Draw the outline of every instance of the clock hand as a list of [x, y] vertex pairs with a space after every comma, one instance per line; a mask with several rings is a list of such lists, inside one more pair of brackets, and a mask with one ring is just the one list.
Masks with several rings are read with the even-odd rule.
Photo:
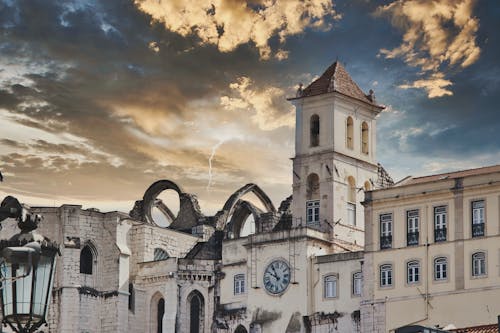
[[275, 266], [271, 266], [272, 269], [274, 273], [274, 275], [273, 275], [277, 280], [278, 281], [281, 279], [279, 278], [277, 273], [274, 267]]

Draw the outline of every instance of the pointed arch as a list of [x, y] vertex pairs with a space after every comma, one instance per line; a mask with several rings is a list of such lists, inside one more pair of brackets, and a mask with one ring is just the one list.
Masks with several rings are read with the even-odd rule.
[[97, 259], [97, 250], [92, 242], [88, 241], [83, 247], [80, 253], [80, 273], [83, 274], [92, 275], [96, 273]]
[[260, 220], [260, 216], [263, 212], [257, 207], [248, 201], [242, 200], [238, 200], [235, 206], [234, 211], [229, 222], [227, 224], [225, 228], [225, 235], [229, 238], [239, 238], [243, 227], [248, 218], [252, 215], [255, 225], [255, 232], [261, 232]]
[[155, 248], [154, 251], [154, 257], [153, 261], [159, 261], [168, 259], [170, 257], [168, 253], [164, 249], [160, 248]]
[[246, 328], [242, 325], [241, 324], [239, 325], [238, 326], [234, 332], [235, 333], [246, 333], [248, 332]]
[[165, 298], [162, 293], [158, 291], [151, 296], [150, 307], [150, 333], [163, 333], [163, 318], [165, 314]]
[[187, 301], [186, 303], [188, 307], [189, 319], [189, 333], [200, 333], [204, 332], [205, 322], [205, 301], [203, 295], [197, 290], [193, 290], [187, 297]]
[[253, 193], [257, 197], [264, 207], [267, 212], [275, 214], [276, 210], [271, 200], [267, 195], [260, 187], [253, 183], [249, 183], [242, 187], [238, 190], [233, 193], [228, 199], [224, 205], [222, 210], [217, 213], [215, 217], [217, 222], [216, 223], [216, 228], [219, 230], [224, 230], [228, 222], [229, 217], [233, 215], [238, 202], [243, 196], [249, 193]]

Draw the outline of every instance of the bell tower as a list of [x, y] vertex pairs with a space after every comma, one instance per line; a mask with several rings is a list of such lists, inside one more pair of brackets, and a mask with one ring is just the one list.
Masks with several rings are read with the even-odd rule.
[[367, 96], [352, 79], [341, 63], [337, 61], [330, 66], [321, 76], [304, 89], [300, 87], [295, 98], [288, 99], [296, 108], [295, 153], [293, 160], [293, 201], [292, 205], [293, 227], [306, 226], [330, 233], [335, 239], [362, 246], [364, 242], [364, 220], [363, 207], [359, 204], [364, 198], [364, 190], [371, 190], [376, 186], [378, 169], [376, 161], [376, 117], [385, 107], [376, 104], [372, 90]]

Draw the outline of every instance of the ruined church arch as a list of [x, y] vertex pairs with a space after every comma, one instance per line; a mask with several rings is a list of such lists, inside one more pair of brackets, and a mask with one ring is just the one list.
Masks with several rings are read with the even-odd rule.
[[253, 193], [262, 204], [265, 210], [265, 212], [276, 213], [276, 209], [273, 204], [271, 200], [263, 190], [255, 184], [251, 183], [242, 187], [231, 195], [225, 203], [222, 210], [217, 213], [216, 218], [217, 219], [216, 226], [217, 230], [223, 230], [225, 229], [229, 219], [234, 214], [239, 202], [243, 196], [249, 193]]

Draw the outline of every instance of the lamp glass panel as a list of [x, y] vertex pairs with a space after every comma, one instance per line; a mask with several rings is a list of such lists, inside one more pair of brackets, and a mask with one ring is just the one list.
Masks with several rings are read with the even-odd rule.
[[[33, 270], [31, 270], [30, 274], [24, 278], [20, 278], [15, 281], [16, 291], [16, 296], [17, 314], [29, 314], [30, 312], [31, 294], [32, 288]], [[29, 269], [29, 265], [19, 265], [16, 271], [16, 277], [19, 277], [25, 275]]]
[[33, 315], [43, 317], [45, 312], [47, 297], [51, 281], [51, 274], [52, 258], [46, 255], [41, 255], [39, 263], [36, 269], [36, 280], [34, 293], [33, 304]]
[[1, 277], [7, 279], [2, 282], [2, 295], [4, 307], [4, 316], [7, 316], [13, 314], [13, 307], [12, 284], [12, 280], [10, 279], [12, 276], [12, 265], [9, 263], [3, 262], [1, 266]]

